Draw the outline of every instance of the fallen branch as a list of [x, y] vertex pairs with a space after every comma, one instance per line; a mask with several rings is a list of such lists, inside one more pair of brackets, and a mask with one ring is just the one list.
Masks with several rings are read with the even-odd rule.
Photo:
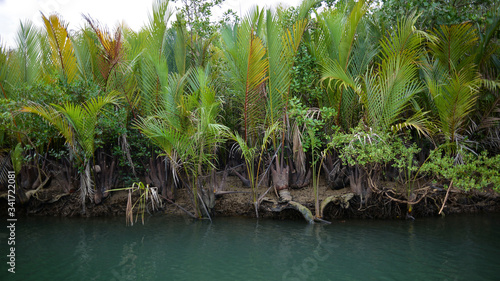
[[184, 208], [173, 201], [162, 195], [161, 196], [160, 194], [161, 198], [165, 199], [168, 203], [172, 204], [179, 208], [179, 209], [183, 211], [191, 217], [197, 219], [197, 217], [190, 212], [185, 209]]
[[453, 180], [451, 181], [446, 194], [442, 205], [440, 210], [438, 214], [441, 215], [442, 212], [445, 206], [445, 204], [448, 198], [450, 190], [452, 189]]

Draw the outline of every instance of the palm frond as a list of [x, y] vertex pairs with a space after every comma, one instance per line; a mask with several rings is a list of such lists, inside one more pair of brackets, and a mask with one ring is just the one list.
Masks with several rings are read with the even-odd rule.
[[244, 135], [246, 141], [254, 134], [250, 131], [257, 129], [263, 117], [262, 113], [265, 112], [264, 105], [265, 105], [262, 86], [267, 79], [267, 74], [269, 63], [266, 54], [266, 49], [262, 41], [257, 35], [262, 32], [259, 29], [262, 22], [262, 11], [256, 10], [241, 23], [233, 28], [226, 26], [222, 35], [225, 46], [225, 56], [229, 63], [230, 75], [230, 79], [232, 83], [232, 87], [242, 108]]
[[303, 0], [299, 6], [297, 7], [298, 13], [297, 12], [299, 21], [308, 17], [310, 13], [310, 11], [314, 6], [320, 2], [319, 0]]
[[348, 18], [345, 19], [346, 21], [342, 28], [342, 34], [340, 40], [338, 49], [339, 49], [339, 62], [346, 70], [350, 59], [354, 44], [356, 32], [359, 24], [362, 18], [367, 11], [368, 7], [364, 0], [359, 0], [354, 6]]
[[254, 35], [252, 29], [249, 43], [247, 67], [245, 78], [244, 107], [244, 118], [245, 138], [248, 139], [250, 130], [257, 127], [258, 116], [262, 113], [262, 99], [260, 86], [267, 80], [266, 74], [269, 65], [268, 60], [265, 59], [266, 50], [260, 38], [259, 38]]
[[[292, 57], [289, 55], [294, 53], [290, 50], [296, 46], [287, 47], [287, 43], [291, 45], [294, 44], [293, 39], [288, 37], [289, 34], [291, 38], [290, 32], [287, 34], [283, 31], [277, 16], [272, 14], [270, 10], [267, 11], [266, 21], [267, 57], [269, 66], [267, 106], [267, 117], [269, 124], [273, 124], [276, 120], [282, 116], [283, 111], [285, 104], [285, 98], [288, 94], [288, 91], [291, 80], [290, 70], [292, 63]], [[289, 38], [289, 40], [284, 41]]]
[[187, 80], [190, 75], [188, 71], [184, 76], [177, 74], [170, 74], [168, 78], [168, 85], [161, 94], [159, 101], [154, 107], [154, 115], [168, 123], [168, 125], [180, 131], [185, 130], [189, 117], [189, 113], [182, 104], [182, 98]]
[[8, 78], [11, 71], [9, 71], [9, 53], [6, 47], [0, 42], [0, 88], [2, 96], [6, 99], [10, 97], [10, 94], [7, 88], [10, 83], [9, 84]]
[[[365, 45], [356, 42], [356, 37], [364, 38], [368, 38], [365, 31], [362, 30], [364, 16], [367, 10], [367, 4], [363, 1], [359, 1], [352, 6], [349, 14], [349, 5], [345, 5], [337, 9], [325, 11], [318, 17], [319, 31], [320, 34], [314, 36], [313, 52], [322, 68], [322, 77], [321, 81], [327, 81], [328, 85], [327, 89], [329, 105], [337, 110], [337, 117], [336, 121], [337, 125], [341, 125], [345, 128], [352, 126], [352, 120], [356, 119], [354, 116], [359, 104], [356, 93], [360, 91], [360, 86], [355, 79], [365, 71], [376, 52], [374, 48], [369, 46], [371, 42], [366, 39], [362, 41]], [[361, 47], [365, 49], [355, 53], [354, 50], [362, 48]]]
[[430, 120], [426, 116], [428, 112], [418, 111], [407, 119], [400, 123], [395, 124], [391, 125], [391, 130], [394, 134], [404, 129], [413, 129], [417, 130], [418, 134], [424, 136], [428, 138], [434, 133], [434, 129]]
[[167, 30], [167, 23], [173, 14], [173, 12], [169, 5], [169, 0], [157, 0], [153, 2], [152, 14], [148, 14], [149, 22], [147, 27], [150, 39], [149, 37], [148, 45], [150, 46], [149, 50], [156, 54], [156, 57], [161, 57], [166, 58]]
[[78, 68], [76, 58], [74, 53], [73, 44], [69, 36], [67, 29], [67, 24], [62, 21], [57, 15], [52, 15], [47, 18], [42, 12], [42, 18], [46, 29], [51, 50], [51, 55], [53, 64], [56, 65], [61, 75], [69, 83], [73, 82], [77, 78]]
[[71, 147], [75, 148], [75, 142], [74, 133], [67, 119], [63, 118], [62, 114], [53, 107], [51, 106], [41, 105], [33, 102], [29, 102], [28, 105], [22, 108], [20, 112], [32, 113], [41, 116], [44, 120], [56, 127], [60, 134], [64, 137], [66, 141]]
[[423, 32], [416, 30], [415, 26], [418, 16], [414, 13], [409, 16], [401, 19], [397, 22], [397, 28], [391, 36], [386, 36], [380, 43], [382, 51], [381, 55], [384, 60], [398, 55], [402, 58], [407, 59], [414, 62], [421, 52], [420, 47], [424, 36], [427, 36]]
[[357, 83], [355, 78], [351, 76], [351, 75], [337, 60], [333, 60], [326, 57], [323, 67], [322, 76], [320, 82], [327, 81], [327, 87], [333, 90], [338, 89], [343, 89], [352, 88], [355, 92], [359, 92], [361, 89]]
[[21, 22], [20, 27], [18, 31], [16, 40], [17, 42], [17, 48], [16, 52], [19, 57], [19, 73], [21, 82], [31, 84], [35, 82], [39, 77], [40, 71], [40, 67], [39, 60], [41, 56], [41, 52], [39, 44], [39, 39], [40, 33], [36, 26], [30, 21], [27, 21], [24, 23]]
[[152, 13], [149, 16], [149, 21], [146, 27], [139, 32], [127, 31], [125, 33], [127, 41], [128, 58], [134, 75], [140, 99], [140, 106], [144, 114], [152, 114], [156, 105], [160, 102], [161, 98], [166, 87], [168, 87], [169, 71], [175, 69], [175, 65], [170, 70], [168, 60], [174, 48], [174, 43], [167, 28], [167, 23], [172, 15], [172, 11], [169, 6], [169, 1], [158, 0], [153, 3]]
[[92, 158], [95, 150], [95, 132], [97, 124], [97, 117], [102, 112], [102, 108], [108, 104], [117, 104], [119, 98], [117, 92], [111, 92], [108, 95], [91, 99], [83, 105], [74, 104], [70, 102], [63, 103], [62, 105], [43, 105], [32, 103], [22, 109], [21, 112], [33, 113], [38, 115], [54, 126], [65, 139], [67, 143], [71, 146], [76, 155], [81, 147], [83, 151], [86, 160]]
[[83, 15], [84, 18], [90, 26], [96, 35], [99, 41], [101, 46], [99, 54], [98, 61], [99, 70], [101, 74], [103, 82], [104, 87], [107, 88], [109, 78], [115, 68], [121, 63], [124, 56], [123, 51], [123, 41], [122, 32], [120, 27], [116, 28], [114, 34], [111, 34], [106, 28], [100, 27], [98, 23], [88, 16]]
[[439, 94], [434, 96], [434, 101], [439, 111], [440, 121], [440, 127], [443, 132], [450, 140], [454, 140], [454, 135], [458, 134], [466, 128], [467, 117], [472, 111], [477, 99], [477, 95], [479, 88], [479, 74], [477, 73], [467, 71], [465, 72], [457, 73], [450, 78], [444, 86], [443, 84], [440, 88]]
[[187, 53], [187, 33], [185, 21], [180, 14], [177, 14], [177, 20], [175, 24], [176, 35], [175, 42], [174, 53], [174, 57], [177, 69], [177, 71], [180, 75], [184, 75], [187, 69], [186, 63]]
[[241, 135], [236, 132], [229, 132], [229, 137], [235, 141], [238, 145], [238, 148], [245, 160], [250, 161], [250, 163], [253, 163], [256, 151], [256, 147], [250, 147]]
[[99, 43], [97, 38], [95, 34], [89, 29], [85, 27], [78, 35], [73, 42], [74, 44], [75, 55], [77, 62], [79, 75], [83, 81], [96, 82], [98, 78], [97, 75], [99, 72], [97, 59], [99, 51], [98, 47]]
[[266, 32], [267, 54], [269, 65], [268, 85], [267, 108], [267, 115], [268, 125], [274, 124], [278, 119], [282, 117], [288, 103], [290, 87], [292, 79], [291, 74], [295, 55], [296, 55], [308, 23], [308, 19], [300, 19], [295, 22], [290, 29], [283, 30], [280, 23], [278, 15], [274, 15], [268, 9], [266, 19]]
[[429, 47], [431, 51], [432, 58], [425, 63], [424, 74], [426, 85], [432, 97], [439, 121], [437, 123], [439, 128], [448, 142], [455, 142], [457, 136], [461, 134], [466, 128], [469, 114], [471, 113], [477, 99], [477, 94], [481, 84], [481, 80], [474, 61], [473, 50], [476, 46], [477, 39], [477, 34], [470, 24], [458, 24], [460, 25], [442, 26], [435, 30], [433, 34], [437, 40], [429, 42]]
[[476, 32], [470, 23], [465, 23], [461, 24], [448, 26], [442, 25], [432, 33], [438, 40], [434, 42], [430, 42], [429, 47], [431, 50], [437, 64], [439, 64], [450, 73], [455, 72], [459, 72], [473, 64], [475, 60], [475, 56], [470, 55], [471, 48], [476, 46], [478, 39]]
[[[361, 101], [365, 107], [365, 117], [367, 124], [371, 127], [376, 127], [380, 130], [385, 132], [389, 130], [393, 124], [399, 122], [402, 112], [407, 109], [413, 96], [423, 90], [423, 86], [417, 79], [418, 72], [417, 63], [422, 51], [421, 46], [421, 34], [415, 30], [414, 25], [416, 18], [410, 17], [400, 21], [398, 24], [398, 29], [392, 34], [385, 37], [381, 43], [380, 63], [376, 72], [372, 67], [365, 75], [364, 82], [364, 91], [360, 92]], [[418, 120], [418, 115], [407, 119], [407, 122], [401, 122], [401, 124], [410, 124], [409, 120]], [[418, 125], [414, 126], [418, 129]]]
[[172, 157], [176, 141], [181, 137], [181, 133], [168, 125], [165, 120], [152, 117], [141, 117], [136, 121], [134, 122], [136, 127], [147, 137], [156, 145], [164, 151], [168, 155], [166, 156]]

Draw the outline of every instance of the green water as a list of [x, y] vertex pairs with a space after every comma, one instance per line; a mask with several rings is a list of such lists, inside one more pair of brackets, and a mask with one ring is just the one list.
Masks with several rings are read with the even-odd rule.
[[478, 215], [420, 219], [413, 221], [375, 221], [357, 220], [337, 221], [330, 225], [309, 225], [302, 221], [282, 221], [233, 218], [218, 218], [212, 223], [172, 217], [152, 217], [143, 225], [125, 226], [124, 218], [91, 219], [25, 218], [18, 221], [16, 231], [16, 274], [7, 273], [6, 243], [7, 231], [1, 230], [3, 263], [0, 280], [500, 280], [500, 215]]

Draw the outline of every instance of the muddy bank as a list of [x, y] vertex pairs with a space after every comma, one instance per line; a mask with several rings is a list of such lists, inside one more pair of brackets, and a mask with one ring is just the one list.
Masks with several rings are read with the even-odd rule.
[[[424, 187], [419, 199], [410, 212], [404, 198], [405, 190], [399, 190], [395, 183], [388, 182], [381, 185], [386, 190], [391, 190], [391, 193], [374, 193], [368, 201], [362, 204], [359, 196], [354, 195], [349, 188], [333, 190], [324, 185], [319, 186], [319, 193], [320, 203], [328, 198], [330, 202], [323, 207], [323, 219], [330, 221], [346, 219], [406, 219], [411, 216], [417, 218], [438, 215], [446, 196], [446, 190], [438, 187]], [[88, 201], [83, 211], [79, 192], [66, 192], [61, 183], [54, 179], [48, 186], [31, 195], [26, 203], [16, 202], [17, 217], [26, 216], [96, 217], [103, 216], [125, 216], [128, 195], [128, 191], [119, 191], [113, 192], [98, 205]], [[489, 212], [500, 212], [500, 195], [492, 191], [481, 192], [477, 191], [464, 192], [455, 190], [450, 191], [442, 212], [446, 214]], [[250, 189], [243, 187], [240, 180], [235, 177], [228, 177], [226, 184], [226, 190], [232, 192], [217, 197], [211, 213], [214, 217], [229, 216], [240, 216], [255, 217], [254, 207], [251, 203], [251, 196]], [[259, 207], [259, 216], [263, 218], [303, 220], [305, 216], [291, 205], [277, 203], [275, 194], [271, 191], [266, 196]], [[194, 212], [191, 201], [191, 196], [186, 189], [178, 189], [175, 195], [175, 205], [164, 201], [160, 209], [154, 212], [150, 210], [150, 214], [159, 215], [186, 215], [185, 211]], [[312, 186], [290, 191], [294, 201], [307, 208], [314, 214], [314, 198]], [[2, 204], [0, 215], [7, 216], [7, 201], [3, 189], [0, 193]], [[260, 187], [259, 194], [264, 193], [268, 188]], [[133, 195], [133, 201], [137, 200], [137, 195]]]

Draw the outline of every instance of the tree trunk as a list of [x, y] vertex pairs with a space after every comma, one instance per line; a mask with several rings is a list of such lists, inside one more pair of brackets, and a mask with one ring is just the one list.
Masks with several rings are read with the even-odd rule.
[[299, 189], [308, 186], [310, 183], [312, 174], [311, 169], [306, 170], [298, 169], [293, 160], [292, 159], [289, 163], [292, 170], [290, 174], [290, 187], [294, 189]]
[[93, 202], [93, 198], [90, 196], [93, 193], [91, 179], [90, 162], [91, 161], [86, 159], [85, 162], [85, 169], [80, 178], [81, 201], [82, 203], [82, 213], [85, 214], [86, 212], [86, 204], [85, 206], [87, 195]]
[[341, 159], [331, 154], [328, 154], [322, 164], [322, 167], [325, 174], [327, 182], [329, 187], [334, 190], [343, 188], [349, 184], [349, 180], [347, 167], [343, 165]]
[[156, 187], [159, 189], [162, 195], [170, 200], [175, 200], [174, 192], [174, 188], [173, 181], [168, 179], [168, 172], [169, 172], [167, 160], [163, 157], [156, 157], [150, 158], [149, 165], [150, 171], [146, 178], [146, 183]]
[[284, 168], [279, 166], [278, 164], [275, 170], [274, 167], [271, 168], [273, 183], [276, 192], [277, 192], [279, 199], [280, 202], [288, 202], [292, 200], [291, 193], [290, 195], [289, 188], [289, 167], [287, 166]]
[[106, 159], [106, 155], [103, 153], [99, 153], [97, 159], [97, 163], [94, 167], [95, 181], [96, 191], [94, 195], [94, 200], [95, 204], [100, 204], [104, 198], [108, 198], [109, 194], [108, 190], [112, 188], [116, 182], [117, 178], [117, 174], [115, 172], [116, 163], [116, 159], [117, 158], [113, 157], [109, 165]]
[[351, 189], [355, 194], [360, 196], [361, 198], [361, 205], [365, 203], [370, 198], [371, 192], [371, 188], [369, 188], [368, 183], [368, 176], [365, 171], [361, 168], [357, 166], [353, 166], [355, 167], [351, 167], [351, 171], [349, 175], [350, 185]]

